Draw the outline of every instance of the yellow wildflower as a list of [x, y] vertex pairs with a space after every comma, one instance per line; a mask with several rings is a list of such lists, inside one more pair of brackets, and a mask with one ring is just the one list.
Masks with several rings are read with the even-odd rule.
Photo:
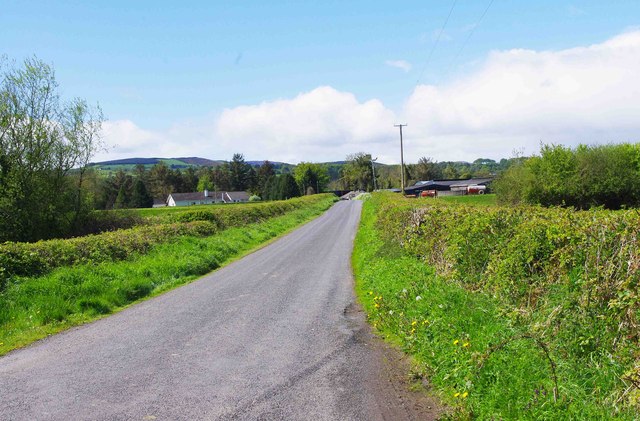
[[453, 341], [453, 344], [456, 345], [459, 343], [459, 340], [457, 339]]
[[470, 343], [469, 342], [465, 342], [463, 345], [463, 347], [469, 347], [470, 345]]
[[411, 324], [411, 326], [416, 326], [418, 322], [414, 320]]
[[468, 396], [468, 392], [465, 391], [461, 396], [462, 398], [466, 398]]
[[460, 396], [460, 392], [456, 392], [454, 395], [455, 398], [458, 398]]

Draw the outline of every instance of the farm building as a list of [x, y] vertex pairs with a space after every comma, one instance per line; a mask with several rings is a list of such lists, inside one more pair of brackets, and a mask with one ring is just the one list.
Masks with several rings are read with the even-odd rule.
[[408, 195], [419, 195], [424, 191], [436, 191], [440, 194], [443, 192], [450, 192], [453, 194], [466, 194], [470, 186], [488, 186], [493, 179], [491, 178], [472, 178], [463, 180], [457, 179], [419, 181], [412, 186], [405, 188], [405, 193]]
[[204, 190], [204, 192], [176, 193], [170, 194], [167, 198], [167, 206], [184, 206], [208, 204], [221, 203], [237, 203], [248, 202], [250, 197], [248, 193], [243, 191], [227, 192], [220, 192]]

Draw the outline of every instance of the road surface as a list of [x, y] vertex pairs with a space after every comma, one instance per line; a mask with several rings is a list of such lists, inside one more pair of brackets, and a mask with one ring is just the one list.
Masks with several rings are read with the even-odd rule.
[[350, 257], [361, 207], [361, 202], [340, 202], [319, 218], [266, 247], [192, 283], [98, 321], [54, 336], [0, 358], [0, 420], [235, 420], [255, 419], [348, 420], [415, 419], [416, 413], [399, 389], [386, 379], [385, 356], [369, 332], [361, 312], [354, 302]]

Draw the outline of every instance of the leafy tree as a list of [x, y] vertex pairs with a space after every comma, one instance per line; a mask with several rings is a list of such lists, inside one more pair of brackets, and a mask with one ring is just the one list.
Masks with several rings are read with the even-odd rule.
[[[36, 57], [24, 60], [21, 67], [0, 62], [0, 199], [0, 240], [34, 240], [64, 235], [70, 232], [81, 214], [88, 212], [84, 195], [83, 186], [86, 167], [91, 158], [102, 145], [99, 134], [103, 118], [99, 107], [91, 107], [83, 100], [77, 98], [67, 102], [62, 102], [57, 91], [58, 87], [53, 69]], [[75, 171], [75, 177], [69, 177]]]
[[442, 169], [430, 158], [425, 157], [421, 157], [418, 162], [413, 169], [413, 173], [417, 181], [418, 180], [437, 180], [442, 178]]
[[373, 182], [372, 159], [371, 155], [363, 152], [358, 153], [347, 156], [347, 161], [342, 170], [343, 187], [346, 189], [359, 190], [364, 190], [369, 191], [373, 190]]
[[602, 206], [612, 209], [640, 206], [640, 144], [620, 144], [616, 145], [587, 146], [581, 145], [574, 149], [558, 145], [542, 145], [539, 157], [535, 156], [513, 165], [494, 182], [494, 188], [498, 196], [498, 200], [503, 203], [528, 203], [549, 206], [571, 206], [576, 208], [585, 209], [595, 206]]
[[214, 184], [211, 178], [211, 175], [207, 172], [202, 174], [199, 178], [197, 186], [197, 191], [202, 192], [205, 190], [213, 191], [215, 188]]
[[327, 168], [321, 164], [306, 162], [301, 162], [294, 168], [294, 177], [299, 187], [301, 192], [305, 192], [305, 194], [309, 194], [309, 188], [312, 188], [314, 194], [323, 190], [327, 185], [329, 178]]

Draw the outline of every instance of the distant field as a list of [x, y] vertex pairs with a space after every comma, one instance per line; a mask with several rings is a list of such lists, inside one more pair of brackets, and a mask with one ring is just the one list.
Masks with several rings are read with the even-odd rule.
[[470, 205], [485, 206], [497, 205], [496, 194], [485, 194], [483, 195], [477, 195], [455, 196], [445, 196], [438, 198], [440, 200], [453, 203], [458, 203]]
[[245, 208], [259, 205], [267, 202], [252, 202], [248, 203], [220, 204], [197, 205], [187, 206], [168, 206], [156, 208], [149, 208], [131, 209], [129, 210], [144, 218], [151, 217], [160, 217], [169, 214], [174, 215], [176, 214], [189, 212], [225, 208], [223, 209], [241, 208]]

